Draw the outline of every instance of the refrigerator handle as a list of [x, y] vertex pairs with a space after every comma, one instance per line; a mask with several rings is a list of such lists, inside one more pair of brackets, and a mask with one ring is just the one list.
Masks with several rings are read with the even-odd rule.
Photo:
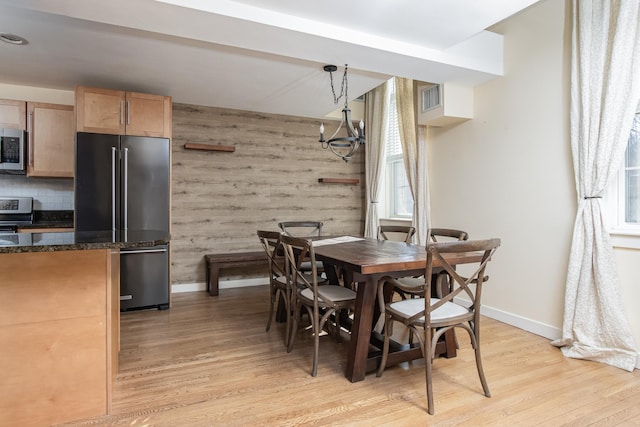
[[123, 195], [124, 203], [124, 224], [123, 229], [128, 231], [128, 150], [130, 149], [125, 147], [124, 150], [124, 175], [123, 173], [124, 185]]
[[115, 231], [116, 229], [116, 159], [117, 151], [116, 147], [111, 146], [111, 151], [112, 173], [111, 179], [112, 177], [111, 190], [112, 188], [112, 195], [111, 200], [112, 204], [111, 208], [112, 212], [112, 230]]
[[119, 253], [122, 255], [133, 254], [156, 253], [162, 253], [167, 252], [167, 249], [143, 249], [141, 250], [123, 250]]

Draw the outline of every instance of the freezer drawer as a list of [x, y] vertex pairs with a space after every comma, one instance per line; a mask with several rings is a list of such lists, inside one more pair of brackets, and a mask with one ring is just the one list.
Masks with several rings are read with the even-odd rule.
[[121, 250], [120, 267], [120, 307], [121, 311], [132, 309], [151, 308], [165, 309], [169, 307], [169, 256], [168, 245], [161, 245], [152, 247]]

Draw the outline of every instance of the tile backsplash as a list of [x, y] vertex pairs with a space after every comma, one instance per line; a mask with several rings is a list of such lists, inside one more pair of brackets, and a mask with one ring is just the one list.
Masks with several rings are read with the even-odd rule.
[[74, 210], [74, 183], [73, 179], [52, 178], [28, 178], [24, 176], [0, 175], [0, 196], [10, 196], [33, 197], [34, 201], [33, 210]]

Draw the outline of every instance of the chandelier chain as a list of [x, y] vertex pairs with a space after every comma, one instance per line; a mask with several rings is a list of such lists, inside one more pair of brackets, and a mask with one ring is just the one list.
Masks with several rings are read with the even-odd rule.
[[348, 102], [348, 91], [347, 72], [348, 66], [346, 63], [345, 66], [341, 87], [340, 95], [336, 97], [336, 93], [335, 91], [333, 78], [333, 74], [334, 73], [330, 72], [330, 76], [331, 88], [334, 100], [334, 104], [338, 104], [339, 101], [344, 95], [345, 99], [345, 106]]

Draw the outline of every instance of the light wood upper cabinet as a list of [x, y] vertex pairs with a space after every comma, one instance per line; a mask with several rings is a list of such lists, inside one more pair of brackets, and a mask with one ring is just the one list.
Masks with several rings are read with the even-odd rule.
[[125, 134], [125, 91], [119, 91], [85, 87], [76, 87], [75, 93], [76, 121], [77, 132], [86, 132], [121, 135]]
[[167, 96], [152, 95], [132, 92], [126, 92], [126, 135], [150, 136], [171, 138], [172, 107], [171, 98]]
[[172, 130], [172, 110], [171, 97], [86, 87], [76, 87], [75, 95], [76, 101], [76, 126], [78, 132], [88, 132], [123, 135], [162, 137], [170, 138]]
[[74, 141], [75, 135], [74, 106], [31, 102], [27, 102], [28, 115], [29, 159], [27, 167], [27, 176], [40, 177], [74, 177]]
[[26, 123], [26, 101], [8, 100], [0, 99], [0, 128], [25, 129], [27, 128]]

